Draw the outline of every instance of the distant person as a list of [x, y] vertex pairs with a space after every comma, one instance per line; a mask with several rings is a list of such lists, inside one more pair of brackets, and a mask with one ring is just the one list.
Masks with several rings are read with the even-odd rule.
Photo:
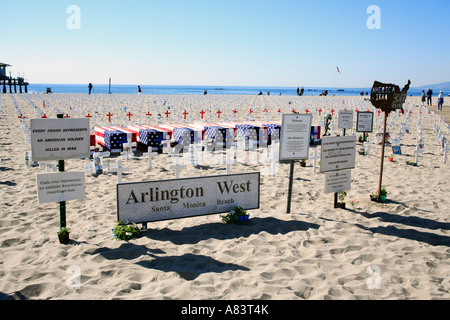
[[267, 91], [267, 96], [271, 95], [270, 94], [270, 91]]
[[140, 85], [138, 85], [138, 90], [137, 91], [138, 93], [142, 93], [142, 91]]
[[425, 105], [426, 97], [425, 92], [426, 91], [422, 90], [421, 97], [421, 105]]
[[297, 96], [300, 96], [300, 89], [298, 86], [297, 91]]
[[90, 95], [93, 88], [93, 87], [92, 83], [89, 83], [88, 87], [89, 91], [89, 95]]
[[427, 92], [427, 104], [428, 106], [432, 106], [432, 98], [433, 92], [430, 88]]
[[303, 96], [304, 92], [304, 88], [302, 87], [300, 91], [300, 96]]
[[259, 95], [263, 95], [263, 93], [261, 91], [257, 94]]
[[444, 101], [444, 96], [442, 91], [441, 90], [438, 96], [438, 111], [442, 111], [442, 109]]
[[203, 94], [206, 95], [207, 95], [207, 90], [204, 90]]

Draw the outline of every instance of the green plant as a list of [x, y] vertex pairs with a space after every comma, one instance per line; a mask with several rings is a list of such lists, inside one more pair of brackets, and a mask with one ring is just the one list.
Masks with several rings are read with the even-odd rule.
[[380, 196], [386, 196], [387, 195], [387, 191], [385, 187], [382, 187], [380, 191]]
[[70, 233], [70, 229], [66, 227], [64, 227], [60, 228], [60, 229], [57, 234], [59, 235], [57, 236], [62, 235], [68, 235]]
[[220, 215], [221, 218], [223, 223], [230, 224], [243, 224], [247, 221], [239, 218], [242, 217], [247, 217], [250, 215], [243, 208], [242, 206], [236, 206], [235, 208], [225, 215]]
[[115, 240], [119, 240], [128, 241], [133, 238], [136, 238], [140, 236], [141, 231], [137, 225], [135, 223], [131, 224], [125, 225], [118, 223], [116, 227], [113, 229], [111, 229], [111, 231]]
[[345, 198], [347, 195], [348, 194], [344, 191], [339, 191], [338, 193], [338, 197], [339, 201], [341, 204], [344, 203]]

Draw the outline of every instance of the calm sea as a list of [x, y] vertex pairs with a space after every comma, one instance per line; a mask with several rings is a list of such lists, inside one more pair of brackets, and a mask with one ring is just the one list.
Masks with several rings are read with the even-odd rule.
[[[255, 95], [261, 92], [265, 95], [270, 91], [270, 95], [275, 95], [296, 96], [297, 87], [262, 87], [240, 86], [193, 86], [171, 85], [140, 85], [143, 94], [174, 95], [189, 95], [193, 94], [202, 95], [205, 89], [208, 95]], [[39, 93], [46, 92], [46, 88], [51, 88], [52, 93], [88, 93], [88, 84], [30, 84], [28, 88], [28, 93]], [[370, 93], [371, 88], [334, 88], [304, 87], [304, 96], [316, 96], [325, 90], [328, 90], [328, 95], [351, 96], [359, 96], [361, 92], [365, 95]], [[111, 85], [111, 94], [137, 94], [137, 85]], [[109, 94], [109, 84], [93, 84], [92, 94]], [[416, 96], [420, 96], [421, 90], [412, 88], [408, 91], [408, 95]]]

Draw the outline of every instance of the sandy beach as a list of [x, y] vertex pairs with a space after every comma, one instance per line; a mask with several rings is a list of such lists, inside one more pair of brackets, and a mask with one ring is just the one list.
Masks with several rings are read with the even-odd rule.
[[[189, 122], [200, 121], [199, 110], [207, 111], [208, 122], [228, 121], [264, 120], [266, 108], [271, 120], [280, 120], [279, 114], [292, 111], [314, 113], [313, 125], [317, 125], [326, 113], [346, 108], [377, 112], [364, 97], [180, 96], [123, 95], [118, 97], [78, 95], [5, 94], [1, 96], [0, 145], [0, 299], [86, 299], [91, 300], [130, 299], [154, 299], [231, 300], [244, 299], [299, 300], [345, 299], [356, 300], [450, 299], [450, 220], [448, 214], [450, 207], [450, 159], [444, 164], [441, 149], [436, 137], [436, 124], [445, 136], [449, 130], [440, 115], [450, 124], [449, 105], [439, 114], [433, 106], [429, 114], [425, 108], [419, 113], [419, 98], [408, 97], [405, 107], [410, 110], [409, 131], [401, 140], [402, 155], [394, 155], [394, 162], [384, 161], [383, 185], [388, 190], [387, 203], [372, 202], [368, 196], [378, 188], [381, 148], [373, 139], [382, 122], [378, 120], [368, 140], [372, 142], [369, 155], [356, 155], [356, 167], [352, 171], [352, 186], [346, 198], [346, 209], [333, 209], [333, 194], [324, 194], [324, 174], [313, 171], [313, 161], [308, 159], [306, 167], [295, 166], [291, 214], [286, 213], [289, 164], [280, 163], [275, 177], [271, 175], [270, 163], [239, 163], [231, 166], [231, 173], [261, 172], [261, 208], [250, 211], [249, 225], [227, 225], [222, 223], [218, 214], [150, 223], [140, 237], [127, 242], [114, 240], [110, 230], [117, 224], [116, 194], [117, 174], [106, 170], [101, 175], [86, 175], [86, 199], [67, 201], [67, 225], [71, 229], [70, 242], [65, 245], [58, 243], [59, 203], [38, 204], [35, 174], [46, 172], [44, 168], [25, 166], [24, 152], [31, 149], [25, 138], [12, 96], [28, 124], [30, 119], [40, 118], [33, 105], [53, 119], [58, 110], [73, 117], [97, 114], [96, 125], [107, 125], [106, 112], [123, 115], [117, 125], [156, 123], [154, 118], [144, 117], [148, 111], [162, 114], [162, 123], [183, 123], [183, 110], [190, 111]], [[121, 161], [130, 170], [123, 174], [123, 182], [174, 179], [174, 171], [168, 167], [173, 162], [166, 153], [154, 156], [152, 170], [147, 168], [148, 159], [139, 151], [135, 158]], [[187, 167], [179, 173], [181, 178], [227, 174], [225, 165], [208, 163]], [[418, 137], [417, 125], [420, 116], [425, 152], [419, 155], [418, 166], [406, 165], [407, 161], [413, 159]], [[398, 133], [407, 115], [389, 116], [391, 138]], [[83, 171], [87, 160], [67, 159], [65, 171]], [[120, 109], [125, 106], [135, 117], [130, 121]], [[170, 105], [171, 118], [166, 119], [162, 112]], [[321, 146], [310, 148], [310, 156], [316, 149], [319, 155]], [[224, 113], [220, 119], [216, 113], [219, 108]], [[236, 116], [231, 113], [233, 109], [240, 111]], [[332, 135], [341, 132], [334, 127]], [[357, 141], [357, 150], [364, 146]], [[387, 145], [386, 157], [391, 153]]]

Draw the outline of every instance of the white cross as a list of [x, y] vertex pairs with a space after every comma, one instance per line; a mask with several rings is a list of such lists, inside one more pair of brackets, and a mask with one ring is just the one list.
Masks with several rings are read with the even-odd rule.
[[314, 156], [310, 157], [309, 160], [313, 160], [313, 172], [316, 173], [317, 171], [317, 160], [320, 160], [321, 156], [317, 154], [317, 148], [315, 148], [314, 151]]
[[122, 172], [130, 171], [128, 167], [122, 167], [121, 160], [117, 160], [117, 167], [114, 167], [110, 168], [110, 171], [113, 172], [117, 172], [118, 182], [119, 183], [123, 182], [122, 181]]
[[369, 152], [371, 148], [372, 147], [370, 143], [366, 142], [363, 143], [363, 144], [365, 152], [365, 155], [369, 155]]
[[123, 148], [124, 152], [121, 153], [122, 158], [128, 160], [130, 159], [130, 154], [132, 155], [131, 157], [133, 157], [133, 153], [131, 152], [132, 144], [129, 142], [123, 144]]
[[56, 167], [57, 166], [53, 164], [40, 162], [39, 165], [39, 167], [44, 167], [46, 168], [46, 172], [50, 172], [50, 169], [54, 169], [51, 171], [55, 171]]
[[186, 166], [184, 165], [179, 165], [179, 157], [177, 156], [175, 157], [173, 157], [175, 162], [175, 165], [170, 166], [170, 169], [175, 170], [175, 175], [176, 179], [179, 179], [179, 171], [186, 168]]
[[443, 159], [443, 163], [446, 164], [447, 152], [450, 151], [450, 146], [447, 145], [447, 143], [445, 143], [444, 148], [440, 149], [442, 150], [440, 151], [444, 153]]
[[415, 163], [418, 164], [418, 157], [419, 153], [424, 153], [424, 149], [420, 146], [420, 143], [418, 143], [416, 149], [415, 151], [414, 149], [415, 159]]
[[149, 152], [145, 153], [143, 153], [143, 156], [148, 156], [148, 169], [152, 169], [152, 157], [158, 155], [158, 153], [156, 152], [151, 152], [149, 149]]

